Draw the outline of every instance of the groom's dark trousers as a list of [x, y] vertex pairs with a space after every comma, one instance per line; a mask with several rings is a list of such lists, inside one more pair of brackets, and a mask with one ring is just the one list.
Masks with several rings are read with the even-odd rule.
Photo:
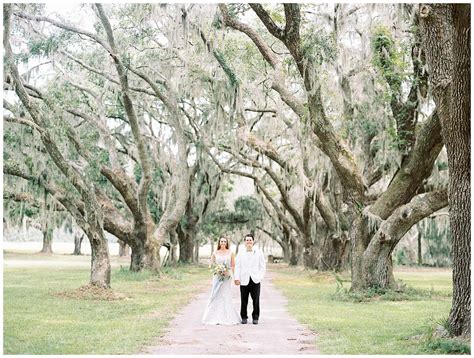
[[240, 314], [242, 319], [248, 319], [247, 310], [249, 293], [252, 299], [253, 309], [252, 316], [253, 320], [258, 320], [260, 311], [259, 305], [260, 289], [260, 283], [254, 283], [250, 277], [249, 285], [244, 286], [240, 285], [241, 301], [241, 310]]

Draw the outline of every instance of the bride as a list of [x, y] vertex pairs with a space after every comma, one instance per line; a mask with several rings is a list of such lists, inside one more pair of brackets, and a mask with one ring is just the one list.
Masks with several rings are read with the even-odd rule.
[[220, 236], [218, 249], [212, 254], [211, 259], [212, 264], [224, 265], [233, 271], [227, 270], [226, 275], [219, 277], [216, 273], [213, 277], [212, 288], [209, 300], [202, 319], [202, 324], [213, 325], [231, 325], [238, 324], [241, 322], [238, 314], [232, 304], [231, 289], [231, 282], [233, 282], [231, 275], [233, 275], [235, 264], [235, 256], [229, 248], [229, 243], [228, 239]]

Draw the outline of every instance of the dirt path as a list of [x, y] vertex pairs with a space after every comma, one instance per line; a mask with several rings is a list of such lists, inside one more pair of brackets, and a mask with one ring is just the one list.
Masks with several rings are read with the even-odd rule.
[[[202, 325], [201, 320], [203, 312], [208, 300], [210, 287], [204, 292], [199, 294], [189, 305], [184, 307], [181, 313], [170, 322], [170, 327], [167, 333], [157, 339], [153, 345], [144, 349], [141, 354], [280, 354], [320, 354], [314, 344], [316, 335], [300, 324], [290, 316], [286, 308], [287, 301], [284, 297], [274, 286], [271, 281], [274, 274], [268, 271], [266, 279], [261, 288], [260, 304], [261, 308], [259, 324], [255, 325], [251, 324], [230, 326], [210, 326]], [[239, 313], [240, 310], [240, 297], [238, 286], [232, 285], [233, 302]], [[252, 311], [251, 300], [250, 298], [248, 311], [250, 316]]]

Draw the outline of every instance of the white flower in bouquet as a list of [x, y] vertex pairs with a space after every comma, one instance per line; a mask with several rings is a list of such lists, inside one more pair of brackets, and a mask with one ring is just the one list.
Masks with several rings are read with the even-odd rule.
[[230, 271], [228, 266], [224, 264], [211, 264], [210, 266], [210, 270], [213, 275], [217, 276], [219, 280], [223, 281], [229, 279], [230, 277]]

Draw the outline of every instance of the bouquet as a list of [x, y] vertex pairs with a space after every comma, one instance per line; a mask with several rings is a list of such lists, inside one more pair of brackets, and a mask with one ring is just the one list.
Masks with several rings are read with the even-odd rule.
[[211, 264], [210, 266], [210, 270], [213, 275], [217, 276], [220, 281], [223, 281], [228, 279], [231, 277], [229, 267], [225, 264]]

